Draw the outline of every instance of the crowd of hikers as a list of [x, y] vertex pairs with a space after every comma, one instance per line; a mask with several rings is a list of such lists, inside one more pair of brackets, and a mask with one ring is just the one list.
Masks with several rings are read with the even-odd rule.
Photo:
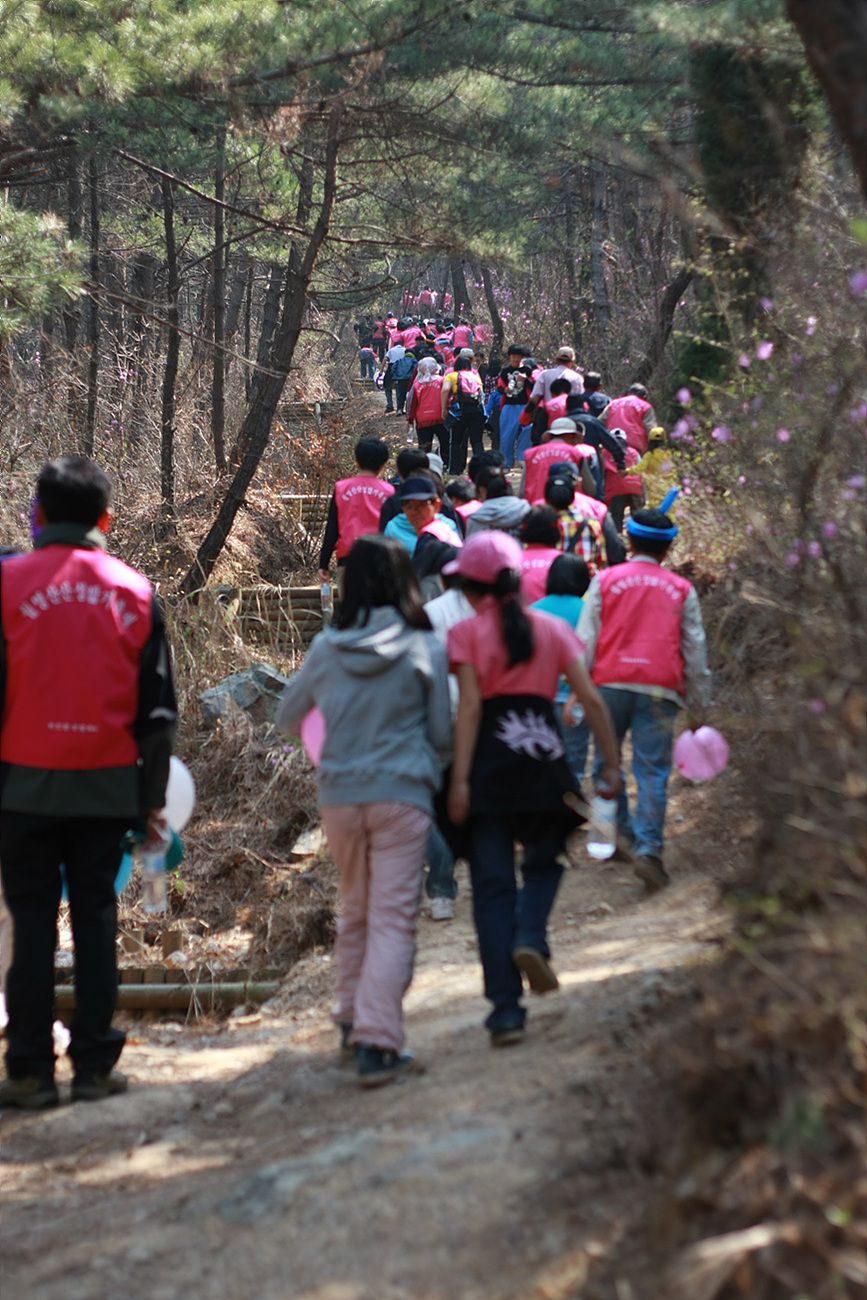
[[[419, 354], [425, 321], [418, 335], [387, 345], [399, 402], [418, 438], [398, 452], [393, 477], [385, 478], [391, 455], [386, 441], [364, 436], [355, 445], [355, 471], [335, 484], [319, 559], [319, 580], [330, 584], [336, 559], [336, 610], [287, 686], [275, 721], [280, 730], [295, 735], [313, 708], [325, 724], [318, 771], [321, 814], [340, 884], [334, 1019], [363, 1088], [389, 1083], [410, 1069], [401, 1006], [413, 972], [417, 921], [423, 888], [432, 920], [449, 921], [455, 914], [457, 858], [468, 862], [491, 1045], [516, 1045], [525, 1034], [524, 988], [541, 995], [559, 987], [547, 926], [564, 868], [582, 857], [581, 836], [595, 800], [616, 801], [616, 858], [629, 863], [648, 892], [671, 883], [663, 855], [666, 796], [678, 711], [696, 728], [705, 722], [711, 688], [697, 592], [665, 560], [678, 532], [670, 490], [655, 507], [645, 504], [641, 466], [662, 434], [643, 388], [612, 401], [566, 346], [543, 368], [514, 344], [503, 367], [477, 368], [471, 328], [466, 347], [455, 329], [452, 360]], [[97, 1100], [127, 1087], [115, 1066], [124, 1038], [111, 1024], [116, 995], [114, 884], [123, 834], [138, 816], [147, 838], [158, 833], [176, 712], [163, 619], [145, 578], [105, 554], [109, 480], [84, 457], [64, 457], [45, 467], [36, 486], [34, 551], [0, 563], [0, 763], [0, 869], [15, 938], [8, 979], [7, 1078], [0, 1088], [0, 1105], [36, 1108], [57, 1104], [52, 1040], [54, 944], [64, 862], [76, 952], [77, 1007], [72, 1027], [73, 1099]], [[635, 798], [628, 801], [621, 747], [629, 735]], [[488, 400], [469, 411], [466, 396], [486, 390]]]

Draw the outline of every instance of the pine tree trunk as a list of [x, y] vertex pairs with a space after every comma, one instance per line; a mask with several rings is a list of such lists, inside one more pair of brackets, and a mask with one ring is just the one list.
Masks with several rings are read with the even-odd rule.
[[495, 297], [489, 269], [484, 263], [481, 267], [481, 276], [488, 310], [491, 317], [493, 335], [491, 347], [491, 355], [502, 357], [502, 349], [504, 345], [504, 326]]
[[867, 7], [862, 0], [787, 0], [788, 16], [800, 35], [809, 62], [824, 91], [838, 128], [849, 150], [855, 170], [860, 179], [863, 196], [867, 199]]
[[90, 254], [90, 278], [91, 282], [88, 333], [89, 358], [87, 382], [87, 406], [83, 446], [84, 454], [90, 457], [94, 455], [99, 359], [100, 318], [99, 313], [99, 282], [100, 272], [99, 249], [100, 232], [98, 186], [98, 167], [95, 154], [91, 154], [89, 161]]
[[[339, 102], [331, 109], [326, 149], [322, 199], [317, 219], [303, 252], [295, 240], [290, 249], [280, 323], [276, 331], [267, 370], [257, 372], [253, 383], [251, 403], [238, 440], [242, 453], [242, 460], [230, 484], [215, 521], [199, 548], [194, 562], [181, 583], [181, 591], [190, 596], [202, 587], [212, 572], [267, 446], [273, 421], [285, 384], [301, 331], [308, 298], [309, 288], [317, 258], [328, 231], [336, 194], [339, 131], [343, 110]], [[313, 168], [306, 158], [302, 179], [299, 211], [313, 191]], [[299, 220], [298, 225], [305, 225], [307, 220]]]
[[179, 283], [176, 241], [174, 223], [174, 199], [172, 183], [168, 177], [163, 177], [161, 182], [167, 265], [167, 308], [168, 340], [162, 390], [160, 455], [162, 500], [168, 515], [174, 504], [174, 451], [175, 389], [178, 369], [180, 345], [178, 301]]
[[599, 332], [603, 335], [608, 331], [610, 323], [610, 305], [605, 274], [603, 242], [606, 234], [605, 199], [606, 186], [604, 173], [599, 169], [594, 169], [593, 177], [591, 256], [591, 270], [594, 298], [594, 313]]
[[452, 259], [451, 264], [451, 273], [455, 299], [453, 307], [455, 321], [469, 317], [473, 310], [462, 263], [457, 259]]
[[226, 368], [225, 345], [225, 277], [226, 261], [224, 209], [222, 205], [225, 197], [225, 126], [222, 125], [218, 134], [215, 174], [214, 241], [213, 262], [213, 374], [211, 428], [216, 469], [218, 474], [226, 471], [225, 434], [225, 380]]
[[572, 334], [572, 345], [578, 353], [582, 345], [582, 324], [579, 294], [578, 278], [576, 272], [577, 247], [572, 188], [572, 172], [568, 168], [563, 174], [565, 231], [565, 256], [566, 278], [569, 299], [568, 308]]
[[677, 273], [663, 294], [658, 307], [655, 331], [645, 357], [638, 365], [634, 374], [633, 382], [647, 385], [661, 360], [673, 327], [674, 314], [680, 300], [692, 281], [693, 271], [686, 268]]
[[[67, 407], [69, 423], [74, 434], [80, 431], [82, 415], [77, 373], [78, 369], [76, 351], [81, 323], [81, 308], [75, 299], [63, 312], [65, 346], [68, 354], [70, 377], [67, 399]], [[70, 239], [76, 241], [81, 239], [83, 215], [83, 198], [79, 175], [77, 154], [70, 155], [67, 186], [68, 204], [68, 230]]]

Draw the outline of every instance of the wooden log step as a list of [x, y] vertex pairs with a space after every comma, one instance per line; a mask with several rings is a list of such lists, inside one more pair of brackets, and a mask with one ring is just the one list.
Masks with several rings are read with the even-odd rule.
[[[187, 1009], [194, 1005], [206, 1010], [218, 1007], [232, 1007], [246, 1003], [260, 1003], [276, 995], [280, 987], [278, 979], [246, 982], [174, 983], [168, 984], [122, 983], [118, 990], [118, 1006], [122, 1009], [154, 1010], [169, 1009]], [[73, 986], [57, 986], [55, 990], [55, 1005], [59, 1012], [69, 1012], [75, 1009], [75, 991]]]

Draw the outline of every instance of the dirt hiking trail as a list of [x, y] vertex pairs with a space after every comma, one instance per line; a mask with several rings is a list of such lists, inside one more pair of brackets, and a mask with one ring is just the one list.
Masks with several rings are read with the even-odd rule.
[[[751, 831], [733, 769], [708, 788], [688, 790], [674, 777], [668, 859], [673, 887], [649, 899], [627, 866], [589, 862], [566, 873], [552, 919], [552, 947], [562, 989], [543, 998], [529, 998], [528, 1038], [518, 1047], [493, 1051], [482, 1026], [485, 1010], [464, 866], [454, 922], [420, 921], [418, 967], [406, 1004], [407, 1033], [421, 1070], [387, 1089], [361, 1092], [337, 1053], [337, 1035], [327, 1019], [333, 976], [330, 954], [314, 954], [294, 967], [277, 997], [257, 1013], [197, 1028], [152, 1020], [134, 1022], [122, 1065], [132, 1081], [128, 1095], [34, 1115], [4, 1115], [2, 1123], [2, 1300], [474, 1300], [586, 1297], [638, 1300], [657, 1295], [653, 1276], [644, 1288], [617, 1278], [618, 1260], [633, 1274], [638, 1244], [631, 1231], [669, 1175], [678, 1104], [667, 1053], [653, 1052], [662, 1024], [696, 996], [695, 967], [709, 961], [727, 924], [717, 885], [736, 866], [738, 818]], [[69, 1066], [63, 1061], [59, 1080], [66, 1095]]]

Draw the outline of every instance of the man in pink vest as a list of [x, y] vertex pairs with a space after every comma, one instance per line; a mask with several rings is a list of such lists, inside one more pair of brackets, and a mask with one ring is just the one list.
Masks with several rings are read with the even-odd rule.
[[[671, 881], [662, 859], [667, 782], [671, 771], [674, 722], [679, 707], [689, 709], [691, 727], [701, 725], [710, 700], [710, 675], [707, 665], [705, 636], [697, 593], [687, 579], [661, 565], [678, 531], [668, 515], [656, 508], [638, 510], [626, 524], [631, 553], [627, 563], [597, 573], [588, 591], [576, 635], [585, 643], [584, 660], [610, 711], [620, 742], [631, 731], [637, 804], [630, 817], [624, 786], [618, 799], [618, 830], [634, 851], [634, 870], [650, 892], [664, 888]], [[598, 754], [594, 771], [600, 772], [605, 761]]]
[[656, 425], [656, 418], [653, 408], [648, 399], [648, 391], [643, 384], [633, 384], [626, 395], [614, 399], [609, 403], [605, 421], [609, 429], [621, 428], [625, 431], [628, 445], [642, 456], [648, 450], [648, 441], [651, 431]]
[[332, 555], [336, 548], [338, 592], [342, 597], [343, 569], [352, 546], [359, 536], [377, 532], [383, 502], [395, 492], [393, 485], [378, 478], [390, 455], [387, 444], [379, 439], [364, 438], [357, 443], [355, 450], [357, 473], [351, 477], [337, 481], [330, 503], [319, 561], [318, 576], [321, 583], [329, 582], [329, 567]]
[[52, 1031], [56, 928], [64, 864], [74, 936], [76, 1007], [68, 1052], [73, 1062], [72, 1100], [95, 1101], [126, 1090], [126, 1078], [114, 1069], [126, 1037], [111, 1024], [117, 997], [115, 881], [123, 853], [122, 840], [141, 818], [149, 843], [158, 840], [177, 711], [163, 616], [146, 577], [104, 552], [110, 483], [103, 471], [84, 456], [64, 456], [44, 466], [37, 482], [36, 522], [40, 529], [31, 553], [5, 560], [0, 570], [0, 761], [4, 775], [0, 803], [0, 855], [3, 889], [14, 926], [14, 953], [7, 986], [7, 1078], [0, 1087], [0, 1106], [38, 1110], [58, 1104]]
[[[521, 494], [532, 503], [542, 500], [550, 468], [553, 464], [570, 462], [574, 465], [588, 495], [595, 491], [595, 483], [587, 460], [593, 449], [579, 442], [577, 422], [567, 417], [563, 417], [555, 420], [548, 431], [548, 441], [527, 448], [524, 453], [524, 468]], [[605, 514], [603, 508], [600, 517]]]

